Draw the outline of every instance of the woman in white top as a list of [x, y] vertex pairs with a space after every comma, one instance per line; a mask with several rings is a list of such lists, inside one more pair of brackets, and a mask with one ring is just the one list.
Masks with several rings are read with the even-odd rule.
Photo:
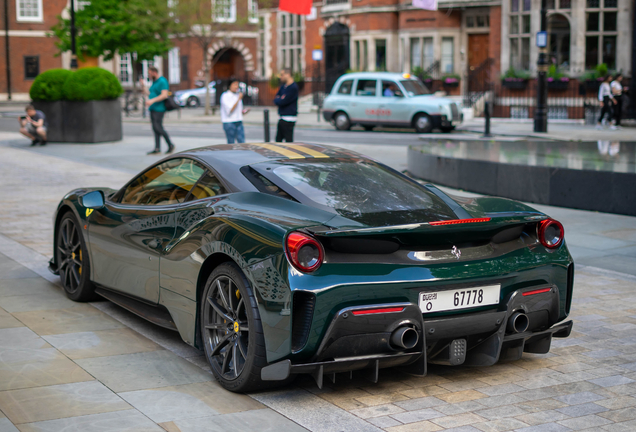
[[612, 96], [610, 85], [612, 79], [612, 75], [608, 75], [600, 86], [598, 95], [598, 99], [602, 108], [598, 121], [597, 125], [597, 129], [601, 129], [605, 121], [604, 116], [605, 118], [606, 113], [611, 121], [612, 116], [612, 103], [616, 103], [615, 99]]
[[232, 80], [228, 90], [223, 93], [220, 100], [220, 108], [221, 118], [228, 144], [239, 143], [245, 143], [245, 138], [244, 128], [242, 123], [243, 117], [243, 94], [239, 90], [239, 80]]
[[618, 73], [615, 77], [610, 86], [611, 88], [612, 95], [615, 100], [614, 113], [614, 126], [619, 127], [621, 122], [622, 116], [622, 93], [623, 89], [622, 84], [622, 74]]

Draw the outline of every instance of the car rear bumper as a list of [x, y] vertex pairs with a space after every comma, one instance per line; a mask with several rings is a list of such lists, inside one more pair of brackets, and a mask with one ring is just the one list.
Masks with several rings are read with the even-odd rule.
[[[552, 337], [569, 337], [572, 327], [572, 321], [553, 324], [559, 315], [559, 290], [555, 287], [536, 295], [527, 295], [537, 287], [516, 290], [494, 310], [433, 318], [425, 318], [418, 305], [410, 303], [397, 303], [344, 308], [336, 314], [330, 324], [315, 355], [306, 362], [297, 362], [287, 359], [272, 364], [262, 369], [260, 377], [264, 380], [284, 380], [291, 374], [311, 374], [321, 387], [325, 375], [333, 379], [336, 373], [365, 370], [373, 382], [377, 381], [379, 369], [387, 367], [407, 366], [410, 373], [425, 375], [427, 363], [453, 365], [490, 366], [500, 361], [510, 361], [520, 359], [523, 352], [538, 353], [549, 353]], [[395, 331], [406, 326], [416, 330], [419, 337], [416, 345], [411, 348], [398, 348], [391, 341]], [[518, 312], [524, 313], [529, 320], [528, 330], [517, 332], [509, 327], [509, 320]], [[399, 312], [390, 312], [357, 316], [352, 312], [385, 307], [404, 308]]]

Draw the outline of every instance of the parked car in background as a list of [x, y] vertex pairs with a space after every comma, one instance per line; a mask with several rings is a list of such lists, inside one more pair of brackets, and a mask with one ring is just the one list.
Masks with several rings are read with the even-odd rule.
[[[196, 108], [204, 105], [206, 94], [206, 90], [204, 86], [187, 90], [181, 90], [174, 92], [175, 98], [182, 107]], [[245, 82], [240, 82], [239, 85], [240, 91], [244, 93], [252, 100], [257, 100], [259, 91], [257, 87], [249, 86]], [[213, 81], [209, 83], [210, 95], [210, 105], [212, 106], [216, 104], [216, 90], [217, 82]]]
[[427, 133], [439, 128], [442, 132], [450, 132], [463, 121], [463, 117], [460, 106], [450, 99], [432, 95], [419, 79], [408, 74], [381, 72], [361, 72], [346, 74], [339, 78], [329, 95], [325, 99], [323, 107], [323, 115], [326, 121], [332, 122], [338, 130], [347, 130], [356, 123], [371, 131], [374, 126], [415, 128], [419, 133]]

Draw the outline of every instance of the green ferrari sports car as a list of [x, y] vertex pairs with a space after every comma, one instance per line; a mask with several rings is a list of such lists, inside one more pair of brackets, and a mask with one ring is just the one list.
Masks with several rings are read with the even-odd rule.
[[311, 374], [321, 387], [325, 376], [334, 380], [337, 373], [359, 370], [376, 383], [380, 368], [401, 367], [409, 373], [425, 375], [429, 364], [485, 366], [521, 358], [523, 352], [548, 353], [552, 337], [569, 337], [573, 322], [562, 322], [568, 316], [572, 299], [574, 266], [564, 240], [563, 225], [546, 215], [517, 201], [490, 197], [468, 198], [454, 197], [429, 184], [421, 184], [383, 164], [347, 150], [322, 145], [276, 144], [215, 145], [171, 155], [141, 172], [119, 190], [104, 188], [78, 188], [63, 197], [54, 217], [54, 253], [49, 269], [59, 275], [69, 299], [87, 302], [101, 296], [161, 326], [178, 331], [185, 342], [205, 351], [212, 371], [226, 390], [245, 392], [291, 381], [296, 374]]

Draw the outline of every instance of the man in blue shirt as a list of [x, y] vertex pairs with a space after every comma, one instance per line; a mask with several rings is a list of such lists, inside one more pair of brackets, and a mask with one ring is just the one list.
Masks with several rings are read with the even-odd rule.
[[171, 141], [169, 136], [163, 127], [163, 119], [166, 111], [164, 101], [169, 97], [169, 85], [167, 79], [161, 76], [157, 68], [153, 66], [148, 68], [148, 74], [153, 83], [149, 90], [148, 100], [146, 101], [150, 114], [152, 127], [155, 138], [155, 149], [147, 153], [149, 155], [161, 153], [161, 144], [160, 142], [162, 135], [169, 146], [166, 154], [172, 153], [175, 148]]
[[280, 74], [280, 79], [282, 84], [277, 93], [274, 102], [278, 107], [279, 120], [277, 129], [276, 142], [293, 142], [293, 132], [295, 124], [297, 120], [299, 90], [297, 85], [294, 81], [290, 68], [283, 68]]

